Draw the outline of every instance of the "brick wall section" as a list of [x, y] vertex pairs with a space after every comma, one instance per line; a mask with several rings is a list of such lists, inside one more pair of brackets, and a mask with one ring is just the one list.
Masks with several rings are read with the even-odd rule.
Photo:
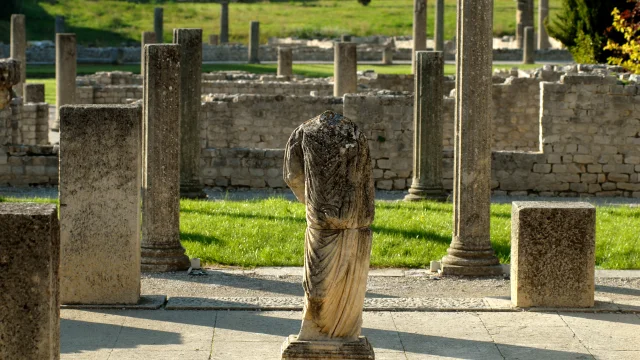
[[0, 146], [0, 185], [5, 186], [54, 185], [58, 184], [58, 146], [35, 146], [17, 145], [15, 146]]
[[498, 150], [510, 150], [537, 151], [539, 147], [539, 124], [540, 102], [540, 80], [533, 78], [515, 78], [511, 77], [501, 84], [494, 84], [492, 88], [493, 108], [492, 112], [493, 130], [493, 149]]
[[49, 112], [49, 105], [46, 103], [31, 103], [23, 104], [20, 99], [13, 99], [10, 106], [0, 111], [0, 145], [9, 144], [40, 145], [44, 145], [48, 144], [48, 135], [49, 127], [48, 122]]
[[206, 81], [202, 81], [202, 94], [251, 94], [274, 95], [293, 95], [302, 96], [309, 95], [312, 91], [316, 92], [318, 96], [331, 96], [333, 93], [333, 85], [329, 83], [315, 82], [317, 83], [289, 82], [269, 82], [247, 81], [232, 81], [226, 80]]

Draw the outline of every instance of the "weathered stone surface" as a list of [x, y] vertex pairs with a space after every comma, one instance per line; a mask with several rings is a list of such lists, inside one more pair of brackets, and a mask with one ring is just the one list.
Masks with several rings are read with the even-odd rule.
[[190, 198], [203, 198], [207, 196], [203, 191], [200, 176], [200, 164], [201, 148], [199, 138], [200, 127], [199, 122], [199, 114], [201, 106], [201, 77], [202, 55], [202, 29], [174, 29], [173, 42], [180, 45], [181, 56], [180, 61], [181, 86], [180, 94], [180, 192], [181, 197]]
[[155, 8], [154, 9], [154, 26], [155, 38], [155, 42], [159, 43], [163, 43], [163, 8], [161, 7], [157, 7]]
[[140, 294], [140, 200], [141, 174], [140, 143], [141, 107], [130, 105], [77, 105], [61, 107], [60, 112], [61, 123], [60, 144], [60, 191], [61, 253], [61, 303], [66, 304], [136, 304]]
[[329, 359], [342, 359], [355, 358], [374, 359], [373, 350], [365, 339], [361, 337], [362, 315], [370, 257], [372, 233], [369, 227], [374, 217], [374, 190], [369, 149], [366, 137], [351, 121], [341, 115], [328, 111], [300, 125], [290, 137], [285, 150], [284, 178], [298, 199], [307, 205], [307, 226], [305, 238], [305, 273], [303, 283], [305, 291], [305, 301], [302, 325], [299, 335], [290, 338], [283, 344], [282, 359], [319, 357]]
[[23, 87], [24, 88], [23, 93], [24, 99], [24, 103], [40, 103], [45, 102], [45, 85], [40, 83], [25, 83]]
[[26, 29], [25, 15], [19, 14], [11, 14], [10, 31], [10, 57], [20, 62], [20, 80], [14, 87], [14, 91], [18, 96], [22, 96], [23, 90], [23, 84], [26, 80], [26, 68], [27, 64], [26, 51], [27, 46]]
[[180, 217], [179, 201], [180, 196], [180, 45], [150, 45], [145, 48], [146, 62], [144, 84], [145, 91], [143, 123], [144, 138], [143, 181], [141, 266], [142, 271], [174, 271], [189, 269], [189, 260], [181, 244], [179, 227]]
[[511, 271], [511, 303], [519, 307], [594, 307], [595, 275], [595, 226], [596, 214], [595, 207], [587, 203], [567, 202], [514, 202], [512, 206]]
[[293, 72], [292, 67], [293, 57], [292, 48], [278, 48], [278, 52], [277, 75], [280, 76], [292, 76]]
[[229, 25], [229, 1], [223, 0], [219, 2], [221, 6], [220, 25], [220, 44], [224, 44], [228, 43]]
[[347, 93], [355, 93], [357, 90], [357, 59], [356, 44], [348, 42], [335, 43], [334, 70], [334, 97], [341, 97]]
[[60, 358], [60, 301], [59, 292], [60, 234], [56, 206], [52, 204], [12, 203], [2, 203], [0, 207], [0, 270], [0, 359], [19, 359], [52, 360]]
[[416, 61], [416, 51], [425, 51], [427, 48], [426, 43], [427, 7], [427, 0], [414, 0], [413, 27], [413, 38], [412, 61], [412, 72], [415, 71]]
[[77, 53], [76, 44], [76, 34], [68, 34], [58, 33], [56, 37], [56, 120], [51, 127], [58, 130], [60, 126], [60, 110], [61, 106], [69, 104], [75, 104], [76, 84]]
[[531, 64], [535, 63], [535, 57], [534, 59], [535, 49], [534, 28], [531, 26], [529, 26], [524, 28], [524, 39], [523, 60], [523, 64]]
[[446, 200], [442, 182], [443, 123], [443, 95], [444, 57], [442, 52], [431, 52], [421, 51], [416, 54], [417, 58], [415, 72], [414, 114], [413, 178], [409, 193], [404, 199], [409, 201], [428, 200]]
[[442, 260], [442, 274], [449, 275], [486, 276], [502, 274], [502, 269], [491, 246], [490, 237], [491, 156], [491, 125], [492, 57], [492, 19], [493, 0], [458, 0], [458, 55], [456, 79], [455, 144], [454, 155], [454, 179], [453, 183], [454, 211], [453, 238], [447, 254]]
[[544, 23], [545, 19], [549, 16], [549, 0], [539, 0], [538, 11], [538, 40], [537, 45], [538, 43], [538, 49], [541, 50], [549, 49], [551, 46], [547, 32]]
[[156, 43], [156, 36], [155, 32], [145, 31], [143, 31], [141, 37], [141, 73], [143, 76], [143, 78], [146, 77], [145, 70], [145, 45], [152, 44]]
[[12, 86], [18, 84], [20, 81], [21, 68], [22, 64], [18, 61], [14, 59], [0, 59], [0, 110], [4, 109], [11, 101], [11, 90]]
[[259, 21], [252, 21], [250, 24], [249, 45], [248, 50], [248, 62], [251, 64], [260, 64], [259, 55], [259, 42], [260, 38], [259, 29]]

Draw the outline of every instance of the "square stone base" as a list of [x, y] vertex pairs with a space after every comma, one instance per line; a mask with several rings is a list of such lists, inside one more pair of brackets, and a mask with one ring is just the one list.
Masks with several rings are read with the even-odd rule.
[[365, 337], [361, 336], [358, 341], [349, 342], [337, 341], [298, 341], [296, 335], [290, 335], [285, 341], [282, 346], [282, 360], [297, 359], [330, 360], [328, 359], [361, 359], [374, 360], [375, 356], [372, 346]]

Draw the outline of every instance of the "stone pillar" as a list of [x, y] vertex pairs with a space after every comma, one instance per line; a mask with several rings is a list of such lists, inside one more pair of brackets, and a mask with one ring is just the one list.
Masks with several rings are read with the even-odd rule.
[[59, 291], [60, 235], [56, 204], [15, 203], [1, 203], [0, 208], [0, 242], [0, 298], [0, 359], [24, 359], [51, 360], [60, 358], [60, 295]]
[[434, 51], [444, 51], [444, 13], [445, 7], [444, 0], [436, 0], [435, 9], [435, 25], [434, 36], [435, 44]]
[[141, 267], [142, 271], [176, 271], [188, 269], [190, 262], [180, 242], [179, 222], [180, 218], [180, 63], [180, 45], [150, 45], [145, 48], [146, 56], [144, 85], [143, 126], [144, 133], [143, 185]]
[[413, 181], [405, 200], [409, 201], [428, 200], [436, 200], [441, 201], [446, 200], [442, 182], [443, 142], [443, 101], [444, 57], [442, 52], [431, 52], [421, 51], [416, 53], [414, 104], [414, 126]]
[[180, 196], [186, 198], [206, 198], [201, 181], [200, 159], [201, 155], [199, 116], [201, 104], [201, 78], [202, 56], [202, 29], [174, 29], [173, 36], [173, 42], [180, 45], [180, 165]]
[[455, 108], [454, 183], [453, 195], [454, 205], [453, 238], [447, 254], [442, 260], [442, 274], [460, 275], [479, 276], [502, 275], [502, 269], [491, 246], [490, 237], [491, 163], [492, 56], [492, 42], [493, 0], [458, 0], [457, 25], [456, 101]]
[[160, 44], [163, 43], [163, 8], [161, 7], [156, 7], [154, 10], [154, 26], [155, 38], [155, 42]]
[[11, 16], [10, 29], [10, 57], [20, 62], [21, 63], [20, 70], [20, 82], [13, 87], [13, 89], [18, 96], [22, 96], [23, 92], [23, 84], [26, 80], [26, 69], [27, 65], [26, 60], [26, 49], [27, 45], [26, 36], [26, 29], [25, 16], [21, 14], [14, 14]]
[[293, 76], [292, 63], [292, 49], [288, 48], [278, 47], [278, 59], [277, 76]]
[[59, 112], [61, 106], [69, 104], [75, 104], [76, 86], [77, 53], [76, 46], [76, 34], [56, 34], [56, 120], [51, 128], [57, 130], [60, 126]]
[[524, 39], [524, 29], [529, 26], [533, 27], [534, 23], [534, 7], [533, 0], [517, 0], [516, 25], [516, 36], [517, 46], [519, 49], [523, 49]]
[[248, 49], [248, 63], [253, 64], [260, 64], [259, 55], [259, 48], [260, 44], [259, 39], [259, 21], [252, 21], [250, 24], [250, 31]]
[[334, 97], [341, 97], [347, 93], [355, 93], [357, 90], [357, 60], [356, 43], [334, 43]]
[[383, 50], [383, 52], [382, 63], [386, 65], [391, 65], [393, 64], [393, 60], [394, 48], [390, 46], [386, 46]]
[[535, 61], [535, 49], [534, 28], [532, 27], [525, 27], [524, 37], [523, 60], [523, 64], [533, 64]]
[[63, 16], [59, 16], [59, 15], [55, 17], [55, 32], [56, 34], [65, 32], [65, 17]]
[[209, 38], [209, 45], [213, 45], [215, 46], [219, 45], [219, 36], [217, 35], [210, 35]]
[[412, 74], [415, 70], [416, 58], [416, 51], [423, 51], [427, 49], [426, 42], [427, 5], [427, 0], [414, 0], [413, 33], [412, 67]]
[[141, 158], [140, 145], [142, 116], [140, 105], [67, 105], [60, 109], [61, 124], [59, 158], [60, 239], [61, 243], [61, 303], [66, 304], [137, 304], [140, 294], [140, 218]]
[[512, 202], [511, 269], [511, 300], [513, 305], [519, 307], [594, 307], [595, 278], [595, 236], [596, 208], [590, 204], [582, 202]]
[[144, 77], [142, 78], [146, 77], [145, 68], [145, 45], [152, 44], [156, 43], [156, 36], [155, 32], [145, 31], [142, 32], [141, 41], [141, 75]]
[[45, 85], [41, 83], [25, 83], [23, 89], [24, 103], [41, 103], [45, 102]]
[[342, 36], [341, 34], [341, 42], [351, 42], [352, 36], [347, 34], [343, 34]]
[[221, 5], [220, 28], [220, 43], [225, 44], [229, 42], [229, 2], [224, 0], [219, 4]]
[[544, 25], [544, 21], [548, 16], [549, 12], [549, 8], [548, 1], [550, 0], [539, 0], [538, 23], [538, 49], [549, 49], [551, 46], [548, 34]]

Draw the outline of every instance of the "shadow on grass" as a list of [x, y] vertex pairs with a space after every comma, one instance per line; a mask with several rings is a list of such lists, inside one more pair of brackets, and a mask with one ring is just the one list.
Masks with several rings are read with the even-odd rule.
[[180, 241], [186, 241], [197, 242], [201, 244], [222, 246], [226, 245], [226, 241], [213, 236], [208, 236], [197, 233], [187, 232], [180, 231]]

